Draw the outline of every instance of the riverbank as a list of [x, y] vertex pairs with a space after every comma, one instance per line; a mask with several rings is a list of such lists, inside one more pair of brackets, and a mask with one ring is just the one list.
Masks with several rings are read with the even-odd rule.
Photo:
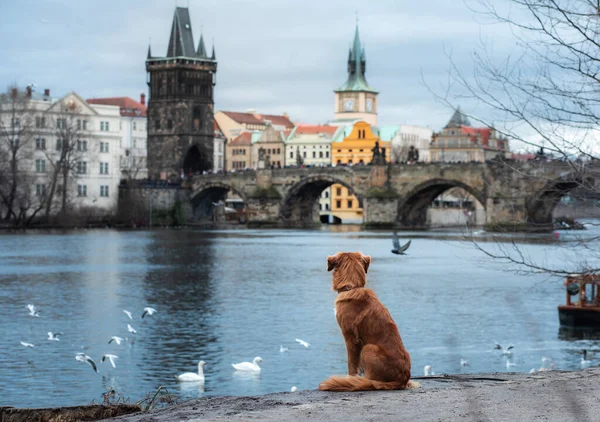
[[166, 409], [114, 418], [109, 421], [131, 422], [152, 421], [216, 421], [220, 420], [237, 421], [259, 420], [266, 421], [342, 420], [346, 422], [374, 420], [381, 421], [395, 421], [400, 420], [428, 422], [463, 420], [482, 421], [544, 421], [577, 422], [596, 421], [600, 412], [600, 367], [578, 371], [554, 371], [540, 372], [532, 375], [500, 373], [438, 377], [421, 380], [422, 388], [407, 391], [340, 393], [330, 393], [311, 390], [292, 393], [282, 393], [251, 397], [211, 397], [189, 401]]

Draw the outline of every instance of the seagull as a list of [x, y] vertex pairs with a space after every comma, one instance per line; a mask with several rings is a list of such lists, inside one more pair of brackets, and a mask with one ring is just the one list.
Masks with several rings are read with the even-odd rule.
[[21, 341], [20, 340], [20, 344], [25, 347], [27, 348], [31, 348], [36, 347], [33, 344]]
[[123, 338], [117, 336], [113, 336], [112, 338], [111, 336], [111, 340], [109, 340], [108, 344], [111, 344], [112, 342], [116, 342], [118, 346], [119, 345], [120, 345], [123, 340]]
[[102, 362], [105, 362], [105, 360], [109, 360], [114, 369], [116, 366], [114, 360], [118, 358], [119, 357], [113, 354], [106, 354], [102, 356]]
[[470, 364], [467, 360], [463, 359], [461, 359], [460, 362], [461, 366], [470, 366]]
[[133, 320], [132, 315], [132, 313], [126, 310], [123, 310], [124, 313], [128, 316], [130, 320]]
[[127, 324], [127, 328], [130, 333], [136, 334], [138, 332], [129, 324]]
[[157, 311], [153, 308], [149, 307], [145, 307], [144, 310], [144, 311], [141, 317], [142, 319], [147, 315], [152, 315]]
[[28, 304], [27, 307], [29, 310], [30, 311], [29, 316], [35, 317], [39, 317], [39, 311], [37, 311], [36, 307], [32, 304]]
[[515, 367], [516, 365], [516, 363], [512, 362], [511, 363], [508, 359], [506, 362], [506, 368], [509, 369], [511, 367]]
[[426, 365], [424, 368], [424, 376], [429, 376], [434, 375], [431, 365]]
[[590, 360], [587, 360], [587, 351], [586, 349], [582, 349], [581, 352], [583, 356], [582, 356], [580, 364], [582, 365], [580, 366], [586, 366], [592, 363], [591, 362]]
[[512, 345], [510, 345], [506, 348], [497, 343], [495, 343], [495, 345], [494, 349], [501, 350], [504, 356], [505, 355], [511, 355], [512, 353], [512, 351], [511, 350], [515, 347]]
[[295, 339], [296, 343], [297, 342], [306, 348], [308, 348], [310, 345], [311, 344], [307, 342], [300, 339]]
[[288, 351], [289, 349], [280, 345], [280, 353], [283, 353]]
[[59, 341], [61, 340], [57, 337], [64, 334], [59, 332], [57, 333], [48, 332], [48, 340], [51, 341]]
[[410, 247], [411, 241], [410, 239], [407, 243], [402, 246], [400, 246], [399, 238], [398, 237], [397, 232], [393, 232], [393, 248], [391, 251], [392, 253], [400, 255], [405, 255], [406, 250]]
[[98, 370], [96, 365], [92, 358], [87, 355], [84, 353], [77, 353], [75, 357], [77, 361], [83, 362], [87, 362], [92, 368], [97, 374]]
[[238, 371], [243, 371], [260, 372], [261, 370], [260, 366], [257, 364], [262, 363], [262, 358], [258, 357], [254, 357], [253, 362], [244, 362], [236, 364], [232, 364], [233, 367]]
[[293, 393], [297, 391], [297, 387], [296, 386], [292, 386], [291, 390], [289, 390]]

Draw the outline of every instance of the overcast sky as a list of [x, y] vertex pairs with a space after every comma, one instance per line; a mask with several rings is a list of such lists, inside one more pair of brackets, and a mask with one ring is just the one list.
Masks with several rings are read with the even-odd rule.
[[[484, 25], [462, 0], [379, 0], [370, 2], [354, 0], [308, 0], [292, 2], [281, 0], [71, 0], [0, 0], [0, 82], [6, 86], [15, 82], [22, 86], [35, 81], [38, 91], [49, 87], [55, 96], [75, 91], [85, 98], [109, 96], [129, 96], [136, 99], [146, 90], [145, 59], [150, 38], [154, 56], [165, 55], [175, 6], [189, 6], [195, 43], [203, 32], [209, 52], [214, 38], [218, 63], [215, 105], [217, 110], [244, 111], [251, 108], [263, 113], [277, 114], [287, 112], [294, 122], [321, 123], [333, 118], [333, 90], [345, 81], [349, 45], [353, 38], [357, 11], [361, 37], [366, 49], [368, 83], [379, 91], [379, 124], [416, 124], [439, 130], [450, 117], [451, 111], [439, 102], [422, 81], [439, 93], [443, 93], [448, 84], [449, 52], [462, 70], [471, 71], [470, 55], [481, 41], [493, 43], [495, 53], [501, 56], [511, 53], [515, 42], [505, 27]], [[475, 105], [463, 103], [467, 112], [476, 114]]]

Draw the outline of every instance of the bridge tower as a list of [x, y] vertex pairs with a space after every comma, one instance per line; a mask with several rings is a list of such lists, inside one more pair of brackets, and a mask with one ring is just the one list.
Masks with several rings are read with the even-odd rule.
[[148, 117], [148, 172], [150, 179], [179, 178], [181, 173], [189, 174], [213, 169], [214, 130], [213, 113], [214, 104], [213, 89], [216, 83], [217, 64], [214, 47], [209, 57], [202, 34], [196, 51], [194, 44], [192, 29], [188, 8], [176, 7], [173, 19], [167, 53], [165, 57], [153, 57], [149, 45], [146, 63], [147, 81], [149, 88]]

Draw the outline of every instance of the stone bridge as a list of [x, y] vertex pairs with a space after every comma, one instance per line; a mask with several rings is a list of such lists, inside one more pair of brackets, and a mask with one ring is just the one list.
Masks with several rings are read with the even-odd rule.
[[436, 197], [450, 188], [459, 187], [473, 195], [485, 208], [487, 229], [526, 230], [548, 230], [552, 228], [552, 211], [562, 196], [577, 186], [593, 183], [590, 178], [600, 167], [589, 163], [585, 165], [558, 161], [546, 162], [537, 161], [521, 162], [502, 161], [498, 162], [452, 164], [448, 163], [377, 166], [329, 167], [262, 170], [210, 175], [198, 175], [183, 182], [196, 217], [200, 219], [210, 211], [212, 203], [222, 199], [229, 190], [240, 196], [246, 204], [249, 224], [306, 227], [319, 222], [318, 200], [322, 190], [335, 183], [345, 186], [363, 202], [363, 224], [373, 227], [426, 228], [426, 211]]

